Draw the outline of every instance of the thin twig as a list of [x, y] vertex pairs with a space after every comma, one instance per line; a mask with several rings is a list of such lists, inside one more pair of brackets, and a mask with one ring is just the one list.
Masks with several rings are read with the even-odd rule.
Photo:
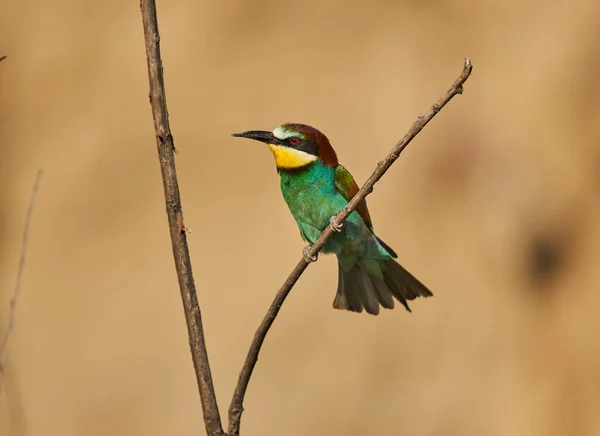
[[200, 310], [195, 287], [183, 218], [179, 189], [174, 159], [175, 147], [169, 124], [163, 73], [163, 68], [160, 51], [155, 0], [141, 0], [140, 4], [144, 30], [150, 90], [150, 102], [152, 109], [158, 153], [163, 181], [164, 192], [174, 258], [187, 325], [191, 352], [201, 400], [206, 431], [209, 436], [221, 436], [223, 432], [212, 379], [204, 336]]
[[[229, 417], [228, 436], [239, 436], [241, 415], [243, 411], [243, 402], [246, 390], [261, 348], [267, 334], [287, 296], [299, 278], [308, 266], [308, 262], [303, 257], [290, 274], [277, 293], [263, 320], [257, 329], [239, 377], [229, 410]], [[439, 111], [456, 95], [462, 93], [464, 84], [472, 72], [472, 65], [470, 59], [465, 59], [463, 71], [443, 97], [428, 110], [425, 115], [419, 117], [413, 124], [411, 128], [395, 146], [387, 157], [379, 163], [373, 173], [358, 192], [336, 216], [334, 221], [340, 226], [364, 198], [372, 191], [375, 184], [396, 160], [405, 148], [412, 140]], [[332, 225], [328, 225], [308, 251], [310, 257], [317, 255], [334, 232]]]
[[31, 220], [36, 197], [43, 172], [43, 170], [39, 169], [36, 176], [26, 214], [25, 223], [22, 237], [21, 252], [15, 286], [9, 306], [9, 315], [3, 342], [0, 349], [0, 391], [1, 393], [4, 369], [10, 337], [14, 327], [15, 320], [16, 306], [21, 290], [21, 284], [27, 253], [28, 241], [30, 225]]
[[5, 55], [1, 57], [0, 56], [0, 61], [2, 61], [8, 56]]

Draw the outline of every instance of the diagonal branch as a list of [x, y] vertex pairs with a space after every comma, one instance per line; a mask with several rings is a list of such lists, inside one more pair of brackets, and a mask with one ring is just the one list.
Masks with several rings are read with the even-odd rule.
[[2, 61], [8, 56], [5, 55], [1, 57], [0, 56], [0, 61]]
[[[292, 288], [308, 266], [308, 262], [303, 258], [292, 271], [276, 295], [263, 320], [257, 329], [239, 377], [229, 409], [229, 419], [228, 436], [239, 436], [241, 415], [243, 411], [243, 402], [246, 390], [264, 340], [281, 307]], [[396, 160], [409, 143], [454, 96], [462, 93], [464, 84], [472, 72], [472, 65], [470, 59], [465, 59], [463, 71], [443, 97], [434, 104], [424, 115], [419, 117], [413, 124], [411, 128], [395, 146], [390, 153], [384, 160], [379, 162], [375, 170], [358, 192], [344, 208], [333, 219], [335, 224], [341, 225], [364, 198], [372, 191], [374, 186]], [[335, 231], [331, 223], [321, 234], [308, 251], [308, 256], [313, 257], [320, 251]]]
[[4, 368], [7, 355], [8, 346], [15, 321], [16, 306], [21, 290], [21, 283], [27, 254], [28, 240], [30, 225], [31, 220], [36, 197], [43, 172], [43, 170], [39, 169], [33, 186], [25, 220], [25, 224], [22, 237], [21, 252], [15, 287], [13, 293], [9, 306], [9, 313], [7, 326], [3, 341], [0, 347], [0, 393], [2, 388], [2, 381], [4, 372]]
[[168, 118], [162, 63], [160, 50], [155, 0], [141, 0], [140, 4], [144, 31], [150, 90], [150, 102], [152, 109], [157, 146], [163, 182], [164, 192], [173, 253], [186, 320], [190, 345], [202, 406], [206, 431], [209, 436], [221, 436], [223, 432], [212, 379], [195, 285], [192, 273], [191, 263], [184, 224], [174, 157], [175, 149]]

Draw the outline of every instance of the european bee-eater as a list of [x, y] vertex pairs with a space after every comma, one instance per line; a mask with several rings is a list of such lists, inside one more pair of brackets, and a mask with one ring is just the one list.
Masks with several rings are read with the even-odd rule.
[[[326, 136], [315, 128], [301, 124], [286, 123], [271, 131], [249, 131], [232, 135], [265, 142], [273, 153], [280, 178], [283, 196], [298, 226], [303, 239], [312, 244], [329, 224], [331, 217], [338, 213], [359, 190], [351, 174], [339, 163], [335, 152]], [[391, 248], [375, 235], [366, 202], [364, 199], [326, 244], [321, 252], [337, 254], [339, 275], [337, 293], [333, 302], [333, 308], [361, 312], [365, 309], [369, 314], [378, 315], [380, 305], [391, 310], [394, 306], [394, 297], [410, 311], [407, 300], [434, 295], [424, 285], [393, 259], [398, 256]], [[304, 254], [307, 261], [317, 260], [309, 258], [305, 247]]]

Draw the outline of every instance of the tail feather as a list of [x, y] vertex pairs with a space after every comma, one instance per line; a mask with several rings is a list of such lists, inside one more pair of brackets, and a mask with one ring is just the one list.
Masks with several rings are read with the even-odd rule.
[[426, 297], [433, 296], [432, 292], [415, 277], [404, 268], [397, 262], [393, 260], [389, 260], [385, 262], [384, 279], [388, 282], [395, 284], [395, 286], [406, 299], [407, 300], [413, 300], [418, 297]]
[[359, 312], [365, 311], [370, 314], [378, 315], [380, 305], [391, 310], [394, 306], [394, 297], [410, 312], [407, 301], [420, 297], [428, 297], [434, 295], [423, 284], [393, 259], [379, 261], [383, 276], [383, 280], [370, 274], [360, 261], [354, 264], [349, 271], [344, 271], [339, 264], [339, 277], [337, 293], [333, 302], [333, 308]]
[[379, 313], [379, 303], [378, 292], [372, 278], [364, 268], [359, 264], [357, 269], [361, 279], [359, 283], [360, 288], [359, 293], [361, 299], [366, 311], [371, 314], [375, 314], [375, 315]]
[[385, 282], [388, 286], [389, 292], [404, 306], [407, 311], [412, 312], [412, 311], [408, 305], [407, 300], [407, 299], [402, 291], [395, 282], [386, 277], [387, 280]]
[[375, 285], [379, 302], [383, 308], [392, 309], [395, 307], [393, 296], [384, 280], [371, 276], [372, 281]]
[[338, 290], [333, 305], [337, 308], [343, 309], [356, 312], [362, 312], [363, 306], [359, 293], [361, 280], [354, 268], [351, 269], [348, 273], [344, 273], [342, 269], [339, 267], [339, 273]]

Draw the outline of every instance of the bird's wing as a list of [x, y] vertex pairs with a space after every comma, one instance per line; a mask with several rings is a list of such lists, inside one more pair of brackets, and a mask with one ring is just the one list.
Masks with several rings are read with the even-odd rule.
[[[359, 188], [349, 171], [341, 165], [338, 165], [335, 170], [334, 181], [335, 186], [342, 196], [349, 202], [359, 190]], [[367, 207], [366, 200], [362, 200], [359, 204], [356, 210], [357, 212], [362, 218], [364, 222], [377, 240], [390, 255], [395, 259], [397, 256], [393, 249], [386, 244], [374, 234], [371, 218]]]
[[[349, 202], [359, 190], [359, 188], [349, 171], [339, 164], [335, 169], [334, 182], [335, 186], [342, 196]], [[372, 223], [369, 212], [367, 207], [366, 200], [362, 200], [359, 204], [356, 210], [370, 230], [372, 230]]]

